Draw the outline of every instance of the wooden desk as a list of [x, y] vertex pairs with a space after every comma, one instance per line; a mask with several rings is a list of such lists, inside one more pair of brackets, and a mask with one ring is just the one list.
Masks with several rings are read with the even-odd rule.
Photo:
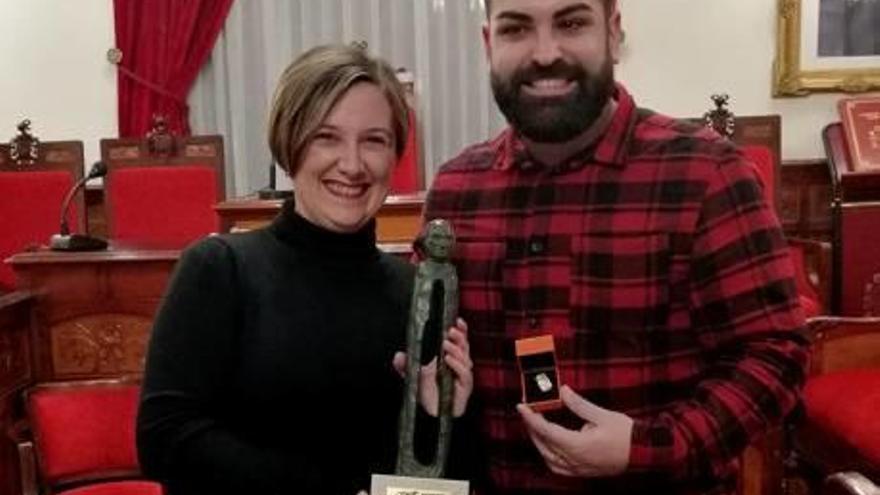
[[26, 292], [14, 292], [0, 297], [0, 494], [11, 494], [21, 493], [19, 478], [19, 463], [15, 444], [7, 434], [8, 429], [21, 417], [21, 392], [32, 383], [32, 374], [29, 339], [33, 296]]
[[31, 339], [34, 381], [98, 378], [142, 373], [147, 340], [153, 317], [179, 253], [171, 249], [111, 245], [108, 251], [84, 253], [65, 253], [42, 251], [20, 253], [10, 258], [21, 289], [32, 292], [35, 296]]
[[[395, 252], [412, 243], [421, 228], [421, 215], [425, 197], [424, 192], [414, 194], [389, 196], [377, 214], [377, 240], [379, 244], [394, 246], [389, 251]], [[247, 197], [232, 199], [218, 203], [215, 207], [224, 229], [228, 231], [243, 231], [265, 226], [276, 216], [282, 204], [282, 200], [261, 200]]]

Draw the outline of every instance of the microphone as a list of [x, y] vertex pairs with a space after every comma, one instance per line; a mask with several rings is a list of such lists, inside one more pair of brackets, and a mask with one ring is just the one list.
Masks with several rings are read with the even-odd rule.
[[69, 190], [62, 203], [60, 225], [60, 233], [53, 235], [50, 239], [50, 249], [60, 251], [93, 251], [106, 249], [108, 245], [105, 240], [81, 234], [71, 234], [67, 219], [67, 215], [72, 199], [80, 189], [81, 190], [88, 181], [100, 177], [104, 177], [107, 173], [107, 167], [104, 162], [98, 161], [91, 168], [87, 175], [76, 182], [73, 187]]
[[258, 192], [258, 198], [263, 200], [276, 199], [285, 199], [292, 196], [292, 191], [286, 190], [280, 190], [276, 189], [276, 166], [274, 162], [270, 162], [269, 179], [269, 183], [268, 187], [260, 189]]

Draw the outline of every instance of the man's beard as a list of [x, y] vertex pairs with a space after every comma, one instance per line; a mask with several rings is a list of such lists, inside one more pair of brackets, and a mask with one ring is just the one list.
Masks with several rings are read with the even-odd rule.
[[[490, 78], [495, 100], [507, 120], [521, 135], [535, 142], [550, 143], [559, 143], [571, 140], [583, 133], [599, 118], [614, 90], [614, 78], [612, 62], [608, 56], [597, 74], [591, 75], [583, 66], [570, 64], [559, 60], [549, 66], [542, 67], [534, 65], [515, 71], [507, 81], [493, 71]], [[522, 94], [522, 85], [541, 79], [559, 79], [575, 81], [576, 85], [570, 94], [558, 97], [539, 97]]]

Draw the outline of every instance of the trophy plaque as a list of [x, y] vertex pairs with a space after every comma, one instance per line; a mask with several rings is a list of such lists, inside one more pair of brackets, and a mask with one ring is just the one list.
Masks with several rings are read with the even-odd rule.
[[536, 411], [542, 412], [561, 408], [559, 375], [555, 352], [553, 337], [549, 335], [520, 339], [515, 342], [515, 348], [520, 371], [522, 394], [522, 401], [531, 408]]
[[[371, 495], [468, 495], [469, 486], [466, 481], [442, 479], [448, 458], [452, 431], [453, 374], [442, 358], [442, 344], [458, 314], [458, 281], [455, 269], [448, 259], [455, 241], [451, 226], [447, 221], [438, 219], [427, 223], [419, 239], [426, 258], [417, 265], [407, 329], [407, 362], [404, 391], [398, 434], [398, 451], [395, 475], [372, 475]], [[415, 455], [416, 432], [420, 377], [425, 340], [429, 338], [434, 338], [430, 348], [437, 348], [437, 372], [439, 433], [432, 463], [423, 464]]]

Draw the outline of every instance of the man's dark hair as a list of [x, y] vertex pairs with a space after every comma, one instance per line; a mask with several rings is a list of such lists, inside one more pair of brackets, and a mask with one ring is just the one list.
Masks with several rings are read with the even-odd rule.
[[[602, 0], [603, 5], [605, 12], [606, 17], [610, 17], [610, 8], [616, 0]], [[491, 8], [492, 0], [484, 0], [485, 8], [487, 19], [490, 17]]]

